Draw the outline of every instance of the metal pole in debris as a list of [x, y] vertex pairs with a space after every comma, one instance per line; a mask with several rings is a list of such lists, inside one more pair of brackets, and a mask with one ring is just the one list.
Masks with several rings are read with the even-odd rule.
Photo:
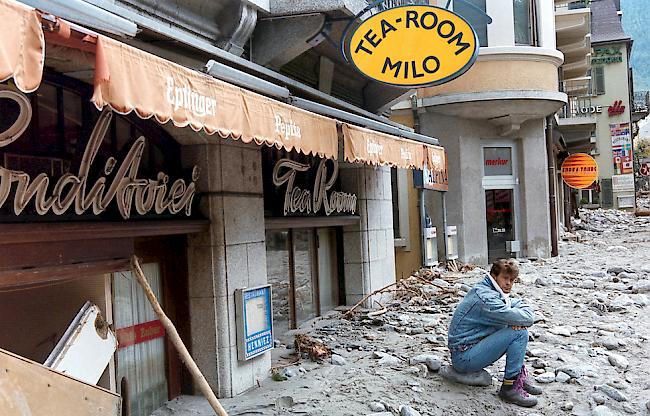
[[164, 312], [150, 286], [147, 279], [142, 270], [136, 256], [131, 256], [131, 266], [133, 273], [143, 289], [154, 310], [165, 329], [172, 343], [177, 350], [182, 360], [190, 372], [195, 382], [218, 416], [229, 416], [220, 403], [185, 346], [178, 333], [174, 325]]

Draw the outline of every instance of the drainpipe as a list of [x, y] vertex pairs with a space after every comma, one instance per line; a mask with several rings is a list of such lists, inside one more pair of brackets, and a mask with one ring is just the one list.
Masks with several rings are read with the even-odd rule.
[[443, 229], [443, 237], [444, 257], [444, 261], [446, 261], [448, 256], [447, 239], [447, 215], [446, 196], [446, 192], [440, 191], [442, 199]]
[[[426, 243], [424, 231], [426, 224], [426, 211], [424, 199], [424, 189], [420, 188], [418, 193], [419, 201], [420, 227], [421, 265], [424, 265], [426, 261]], [[415, 93], [410, 96], [414, 130], [415, 134], [420, 132], [420, 120], [417, 108], [417, 94]]]
[[555, 159], [553, 149], [553, 117], [550, 116], [546, 118], [546, 133], [547, 155], [548, 166], [549, 188], [549, 203], [551, 227], [551, 256], [554, 257], [558, 256], [558, 232], [557, 217], [556, 202], [555, 171]]

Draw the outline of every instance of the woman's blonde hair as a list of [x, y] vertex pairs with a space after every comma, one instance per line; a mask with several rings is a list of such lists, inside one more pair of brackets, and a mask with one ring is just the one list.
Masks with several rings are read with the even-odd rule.
[[510, 276], [517, 278], [519, 274], [519, 268], [518, 263], [515, 259], [509, 258], [511, 259], [500, 259], [494, 262], [492, 265], [490, 272], [491, 275], [496, 278], [498, 276], [502, 273], [504, 273]]

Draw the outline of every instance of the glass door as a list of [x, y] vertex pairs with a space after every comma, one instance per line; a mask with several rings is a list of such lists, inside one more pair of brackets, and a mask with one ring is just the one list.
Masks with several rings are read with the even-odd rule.
[[294, 328], [293, 323], [295, 319], [294, 313], [293, 280], [291, 276], [290, 257], [290, 230], [266, 230], [266, 251], [267, 273], [268, 283], [272, 285], [273, 328], [276, 335], [281, 335]]
[[511, 257], [511, 253], [507, 251], [505, 242], [515, 240], [513, 209], [514, 207], [514, 191], [510, 189], [485, 190], [486, 202], [487, 236], [488, 236], [488, 258], [491, 263], [498, 259]]
[[[122, 377], [126, 377], [129, 387], [131, 410], [133, 416], [148, 416], [168, 399], [164, 329], [148, 300], [143, 290], [129, 270], [113, 274], [114, 311], [113, 311], [114, 323], [119, 344], [117, 355], [117, 376], [118, 386]], [[154, 293], [158, 299], [162, 297], [162, 282], [159, 264], [155, 263], [142, 264], [143, 271], [147, 277]]]
[[292, 231], [294, 278], [294, 288], [296, 319], [296, 327], [302, 323], [318, 316], [319, 312], [316, 296], [317, 292], [316, 275], [315, 230], [313, 229], [296, 229]]
[[266, 229], [266, 254], [268, 282], [272, 285], [272, 300], [274, 332], [278, 336], [338, 306], [339, 292], [335, 228], [292, 228], [290, 229]]

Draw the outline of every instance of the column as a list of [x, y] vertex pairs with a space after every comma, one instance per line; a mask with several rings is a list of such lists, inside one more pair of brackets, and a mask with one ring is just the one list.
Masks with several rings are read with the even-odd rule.
[[[344, 264], [346, 303], [351, 306], [363, 298], [362, 297], [395, 281], [395, 261], [393, 227], [392, 197], [391, 188], [391, 173], [389, 167], [370, 167], [365, 165], [341, 163], [341, 168], [340, 172], [343, 191], [356, 194], [358, 198], [358, 213], [360, 220], [358, 224], [344, 227]], [[373, 300], [369, 300], [366, 305], [371, 306]]]
[[231, 397], [255, 386], [257, 380], [267, 377], [270, 366], [270, 353], [245, 362], [238, 361], [235, 314], [234, 294], [236, 289], [261, 285], [267, 282], [266, 269], [261, 152], [259, 147], [229, 140], [218, 139], [215, 143], [185, 146], [182, 150], [183, 164], [187, 167], [195, 165], [201, 167], [201, 176], [198, 183], [199, 206], [202, 214], [211, 221], [209, 230], [201, 234], [191, 235], [188, 240], [189, 293], [190, 315], [192, 338], [192, 354], [218, 397]]

